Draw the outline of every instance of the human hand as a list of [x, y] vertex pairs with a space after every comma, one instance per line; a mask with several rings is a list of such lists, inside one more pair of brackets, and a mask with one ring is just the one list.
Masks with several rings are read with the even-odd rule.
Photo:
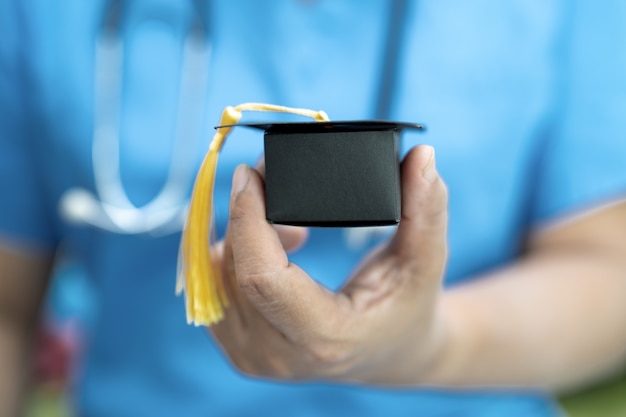
[[210, 329], [234, 364], [246, 374], [286, 380], [317, 379], [341, 381], [356, 381], [371, 384], [417, 384], [436, 361], [447, 332], [439, 304], [442, 279], [446, 263], [447, 189], [436, 171], [432, 147], [418, 146], [408, 154], [402, 164], [402, 217], [396, 233], [390, 241], [369, 255], [343, 288], [335, 293], [318, 284], [296, 265], [289, 262], [286, 251], [302, 243], [306, 229], [271, 226], [265, 219], [263, 180], [258, 172], [244, 166], [239, 167], [234, 176], [229, 228], [225, 241], [218, 252], [231, 305], [225, 310], [225, 319]]

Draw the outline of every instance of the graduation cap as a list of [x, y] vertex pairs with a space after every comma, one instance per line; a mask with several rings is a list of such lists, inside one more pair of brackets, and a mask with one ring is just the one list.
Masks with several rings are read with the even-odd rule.
[[[255, 103], [249, 103], [226, 108], [204, 161], [197, 176], [180, 247], [177, 292], [186, 291], [187, 322], [199, 325], [209, 325], [223, 318], [223, 309], [228, 303], [218, 265], [213, 265], [209, 242], [212, 220], [212, 198], [218, 153], [233, 127], [242, 126], [264, 130], [266, 217], [270, 223], [304, 226], [341, 227], [387, 225], [399, 223], [401, 202], [399, 158], [400, 152], [400, 134], [403, 129], [424, 130], [421, 124], [372, 120], [360, 121], [330, 121], [324, 112]], [[237, 123], [241, 117], [241, 112], [246, 110], [284, 112], [297, 114], [313, 118], [316, 122], [278, 123]]]
[[401, 202], [399, 165], [400, 135], [402, 128], [423, 129], [419, 124], [378, 121], [328, 121], [324, 122], [278, 123], [249, 123], [241, 125], [264, 130], [266, 213], [267, 220], [271, 223], [304, 226], [343, 227], [392, 225], [399, 223]]

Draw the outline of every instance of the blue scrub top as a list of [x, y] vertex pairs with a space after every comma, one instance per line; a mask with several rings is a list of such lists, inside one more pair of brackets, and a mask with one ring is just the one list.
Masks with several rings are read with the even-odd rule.
[[[96, 311], [78, 381], [76, 403], [79, 414], [91, 416], [238, 416], [247, 415], [300, 416], [437, 416], [446, 415], [491, 416], [554, 415], [558, 412], [550, 399], [539, 393], [516, 391], [450, 391], [426, 389], [378, 389], [310, 383], [284, 384], [246, 378], [234, 371], [203, 329], [186, 326], [183, 300], [173, 295], [179, 236], [121, 235], [66, 222], [57, 214], [60, 197], [73, 186], [95, 189], [91, 156], [94, 98], [94, 46], [103, 17], [105, 2], [17, 0], [0, 4], [0, 235], [17, 242], [50, 250], [60, 244], [85, 265], [95, 290]], [[449, 263], [445, 283], [450, 286], [519, 257], [527, 233], [558, 218], [625, 196], [626, 187], [624, 113], [626, 106], [626, 3], [617, 0], [604, 2], [519, 0], [506, 2], [410, 2], [399, 36], [390, 119], [427, 123], [427, 135], [405, 134], [404, 148], [425, 142], [437, 148], [438, 167], [450, 190]], [[374, 118], [390, 26], [390, 1], [270, 1], [234, 0], [206, 3], [198, 13], [187, 1], [137, 0], [124, 3], [119, 32], [124, 44], [123, 93], [120, 103], [120, 173], [131, 202], [141, 206], [154, 198], [166, 180], [174, 143], [183, 41], [193, 15], [199, 13], [206, 24], [211, 47], [207, 90], [200, 92], [203, 104], [189, 108], [206, 116], [192, 128], [187, 168], [197, 170], [223, 106], [254, 101], [326, 110], [332, 119]], [[306, 248], [291, 257], [316, 279], [332, 288], [340, 287], [356, 263], [382, 237], [337, 229], [313, 230]], [[222, 153], [216, 189], [218, 230], [224, 231], [232, 171], [241, 161], [253, 164], [263, 152], [260, 134], [237, 128]]]

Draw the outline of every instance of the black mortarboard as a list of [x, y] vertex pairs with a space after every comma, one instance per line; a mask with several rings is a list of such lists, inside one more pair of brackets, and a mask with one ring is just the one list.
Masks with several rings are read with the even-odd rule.
[[422, 125], [409, 122], [369, 121], [340, 121], [285, 123], [245, 123], [240, 125], [264, 130], [266, 202], [267, 220], [272, 223], [305, 226], [372, 226], [398, 224], [401, 215], [400, 174], [399, 165], [400, 135], [403, 128], [424, 130]]
[[[265, 130], [265, 177], [267, 220], [273, 223], [308, 226], [367, 226], [397, 224], [400, 219], [401, 196], [399, 163], [400, 131], [406, 128], [422, 130], [422, 126], [418, 124], [381, 121], [330, 121], [325, 112], [259, 103], [245, 103], [234, 107], [226, 107], [195, 181], [187, 219], [181, 241], [178, 270], [177, 292], [185, 291], [187, 322], [199, 325], [209, 325], [222, 319], [228, 300], [219, 265], [215, 264], [209, 241], [212, 234], [213, 191], [219, 152], [233, 127], [244, 126]], [[266, 111], [290, 113], [312, 118], [317, 122], [283, 123], [256, 123], [238, 124], [243, 111]]]

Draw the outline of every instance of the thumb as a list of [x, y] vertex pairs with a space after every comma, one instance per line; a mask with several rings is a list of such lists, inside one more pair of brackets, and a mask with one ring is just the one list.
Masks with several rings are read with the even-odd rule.
[[323, 328], [325, 320], [335, 307], [334, 295], [314, 281], [296, 265], [289, 262], [279, 236], [274, 228], [266, 221], [265, 214], [263, 183], [259, 173], [242, 164], [235, 172], [233, 183], [233, 195], [231, 199], [229, 232], [233, 255], [235, 275], [241, 291], [255, 308], [267, 321], [292, 340], [304, 342], [310, 336], [310, 330]]
[[447, 206], [448, 198], [447, 189], [436, 168], [434, 149], [430, 146], [423, 145], [413, 148], [406, 156], [402, 164], [402, 214], [399, 226], [390, 248], [398, 260], [415, 270], [418, 276], [425, 274], [442, 278], [447, 256]]

